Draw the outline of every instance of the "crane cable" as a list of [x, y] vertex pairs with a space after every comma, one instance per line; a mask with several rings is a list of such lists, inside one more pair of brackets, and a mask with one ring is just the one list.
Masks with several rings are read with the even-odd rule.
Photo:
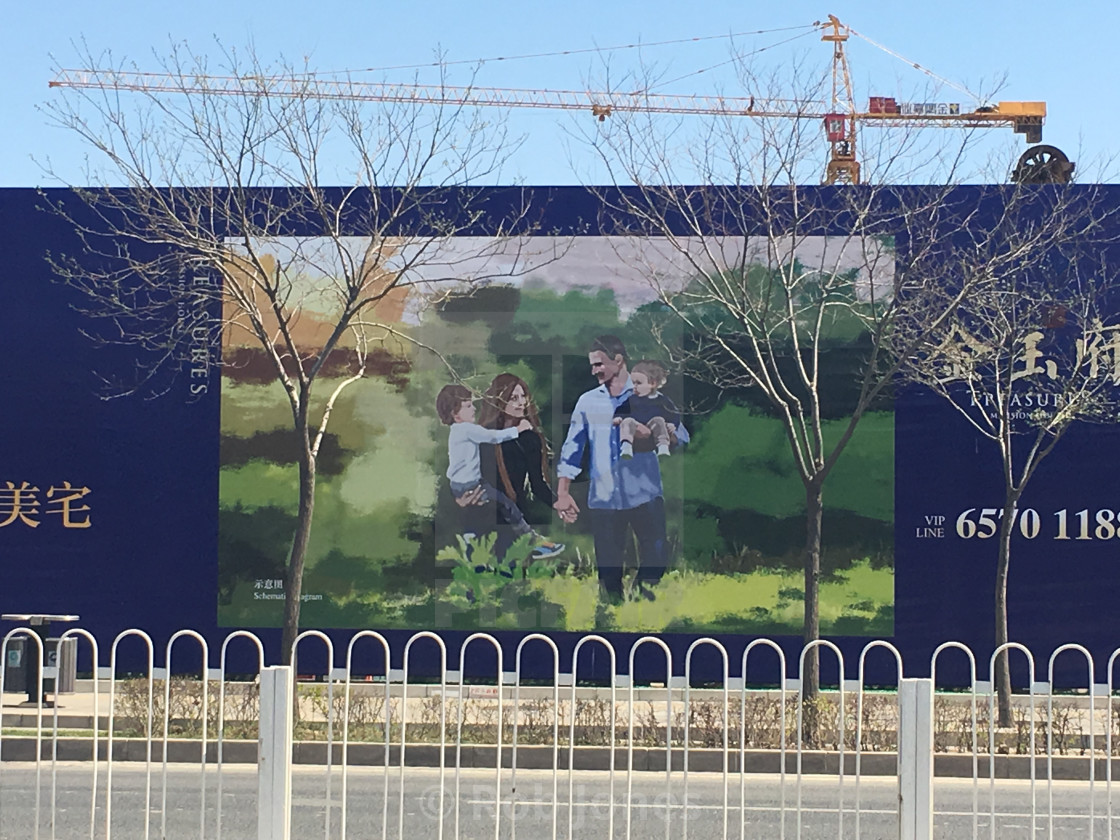
[[962, 85], [945, 78], [920, 64], [909, 59], [870, 38], [864, 34], [856, 31], [849, 26], [847, 31], [886, 53], [943, 84], [952, 88], [970, 97], [979, 105], [985, 104], [983, 97], [973, 92]]
[[[709, 67], [700, 69], [666, 81], [658, 84], [656, 88], [662, 88], [666, 86], [737, 62], [765, 51], [794, 41], [816, 32], [818, 24], [814, 23], [804, 32], [748, 52], [736, 55], [730, 59], [718, 63]], [[655, 89], [651, 87], [641, 92], [649, 93]], [[769, 30], [772, 31], [788, 31], [792, 27], [782, 30]], [[760, 33], [747, 33], [751, 34], [762, 34]], [[736, 36], [726, 36], [731, 38]]]
[[816, 23], [809, 25], [804, 25], [707, 36], [703, 36], [644, 43], [639, 42], [605, 47], [594, 47], [538, 53], [422, 63], [332, 71], [312, 71], [300, 75], [313, 76], [346, 75], [358, 73], [371, 73], [398, 70], [420, 69], [468, 64], [480, 66], [490, 62], [510, 61], [573, 55], [589, 53], [599, 53], [630, 49], [647, 48], [720, 40], [805, 29], [815, 31]]

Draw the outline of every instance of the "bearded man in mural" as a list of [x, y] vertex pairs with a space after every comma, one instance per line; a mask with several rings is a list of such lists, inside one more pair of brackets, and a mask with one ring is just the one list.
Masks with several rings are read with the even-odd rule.
[[[622, 601], [625, 549], [631, 531], [637, 540], [639, 565], [634, 590], [649, 601], [655, 598], [654, 586], [661, 580], [668, 564], [665, 510], [658, 456], [652, 444], [653, 432], [642, 423], [634, 424], [633, 456], [623, 458], [619, 424], [614, 423], [616, 412], [634, 395], [634, 383], [629, 372], [627, 351], [622, 341], [614, 335], [601, 335], [592, 342], [588, 354], [590, 370], [600, 385], [579, 396], [572, 413], [568, 434], [560, 454], [555, 508], [564, 522], [573, 524], [581, 511], [570, 493], [571, 482], [581, 473], [584, 453], [588, 453], [590, 486], [587, 498], [600, 587], [608, 600], [614, 603]], [[688, 444], [689, 437], [684, 425], [676, 424], [669, 445]]]

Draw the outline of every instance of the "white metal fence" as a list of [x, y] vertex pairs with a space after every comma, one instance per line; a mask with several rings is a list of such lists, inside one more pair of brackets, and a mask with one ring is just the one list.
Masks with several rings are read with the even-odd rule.
[[[303, 837], [449, 838], [850, 837], [1112, 837], [1116, 822], [1112, 775], [1118, 719], [1113, 696], [1114, 652], [1101, 682], [1089, 651], [1069, 644], [1038, 660], [1021, 644], [1004, 646], [1030, 678], [1027, 690], [1015, 696], [1009, 726], [1001, 726], [990, 675], [1000, 650], [981, 662], [965, 645], [949, 641], [912, 669], [930, 678], [906, 678], [901, 654], [886, 641], [869, 642], [852, 664], [831, 641], [815, 642], [790, 663], [776, 642], [755, 639], [734, 652], [714, 639], [695, 640], [680, 663], [662, 638], [644, 637], [621, 650], [599, 635], [583, 636], [566, 659], [546, 635], [529, 634], [510, 651], [487, 633], [470, 634], [454, 652], [438, 633], [418, 632], [396, 650], [376, 631], [355, 633], [343, 651], [318, 630], [300, 634], [296, 662], [314, 644], [328, 665], [315, 681], [297, 681], [292, 667], [266, 667], [264, 647], [255, 635], [241, 630], [227, 635], [215, 657], [203, 636], [187, 629], [174, 634], [160, 650], [146, 633], [129, 629], [112, 640], [107, 657], [92, 634], [77, 628], [62, 634], [83, 644], [95, 671], [52, 707], [42, 705], [42, 679], [58, 679], [57, 667], [42, 669], [32, 705], [7, 692], [0, 736], [0, 838]], [[817, 694], [806, 690], [805, 657], [814, 649], [840, 679]], [[934, 694], [949, 656], [968, 667], [970, 690]], [[1080, 689], [1052, 692], [1057, 660], [1084, 662]], [[639, 652], [663, 662], [658, 682], [640, 687], [631, 679]], [[586, 685], [590, 651], [607, 658], [610, 679], [601, 686]], [[895, 676], [885, 688], [865, 685], [870, 657]], [[42, 652], [42, 641], [26, 628], [4, 636], [0, 663], [18, 636]], [[236, 644], [253, 673], [228, 674], [229, 650]], [[189, 644], [200, 667], [185, 675], [175, 665]], [[418, 676], [420, 651], [439, 665], [436, 675]], [[140, 675], [119, 673], [118, 661], [146, 664]], [[759, 674], [782, 674], [780, 685], [761, 686]], [[695, 686], [697, 672], [710, 678], [715, 661], [716, 682]]]

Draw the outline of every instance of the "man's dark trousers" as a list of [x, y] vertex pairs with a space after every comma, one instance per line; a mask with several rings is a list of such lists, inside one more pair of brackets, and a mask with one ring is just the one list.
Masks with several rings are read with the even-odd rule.
[[596, 555], [596, 561], [600, 585], [610, 597], [618, 598], [622, 596], [623, 565], [626, 555], [626, 546], [632, 530], [637, 540], [639, 565], [636, 579], [653, 585], [660, 581], [666, 570], [667, 556], [664, 498], [658, 497], [634, 508], [620, 510], [593, 508], [589, 510]]

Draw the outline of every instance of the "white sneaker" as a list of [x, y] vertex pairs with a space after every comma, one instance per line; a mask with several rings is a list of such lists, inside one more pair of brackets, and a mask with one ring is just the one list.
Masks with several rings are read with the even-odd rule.
[[666, 457], [670, 455], [670, 450], [668, 444], [661, 444], [657, 446], [657, 457]]
[[622, 443], [620, 453], [620, 458], [629, 459], [633, 457], [633, 444], [627, 441]]

